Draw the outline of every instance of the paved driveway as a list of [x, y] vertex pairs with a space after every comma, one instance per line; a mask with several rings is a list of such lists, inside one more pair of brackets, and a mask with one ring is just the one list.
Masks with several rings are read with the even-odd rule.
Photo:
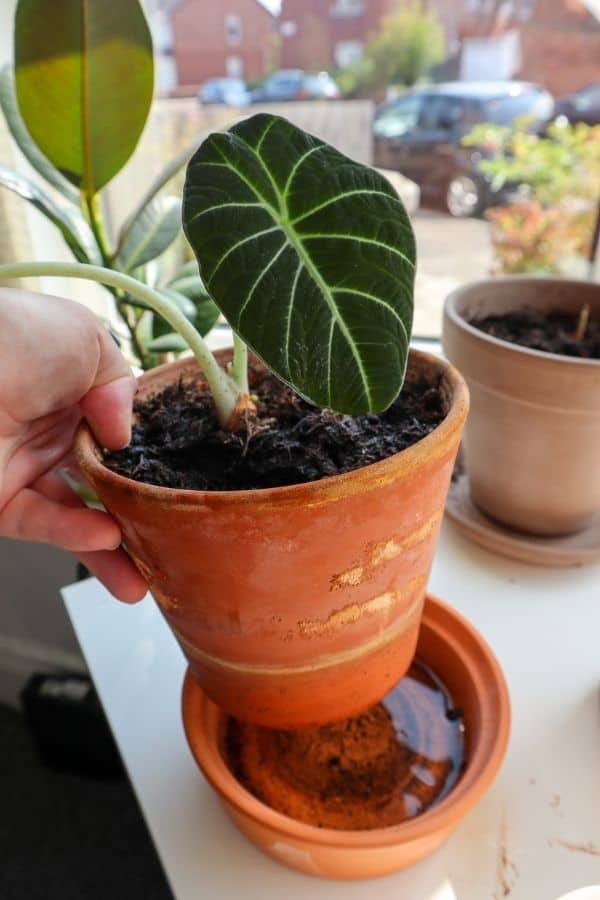
[[418, 260], [415, 305], [414, 336], [439, 336], [441, 328], [441, 317], [444, 299], [453, 289], [462, 284], [485, 277], [490, 273], [492, 254], [488, 234], [488, 223], [479, 219], [456, 219], [446, 214], [425, 210], [420, 210], [411, 216], [416, 235]]

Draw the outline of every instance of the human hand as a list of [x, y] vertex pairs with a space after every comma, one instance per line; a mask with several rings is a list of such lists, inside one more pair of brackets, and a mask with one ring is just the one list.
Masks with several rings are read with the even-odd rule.
[[87, 509], [57, 471], [68, 461], [77, 425], [84, 416], [100, 444], [109, 449], [122, 449], [130, 440], [131, 412], [135, 383], [131, 370], [102, 323], [84, 306], [66, 300], [0, 287], [0, 536], [50, 543], [75, 553], [118, 599], [134, 603], [143, 597], [148, 587], [134, 564], [121, 548], [120, 526], [105, 512]]

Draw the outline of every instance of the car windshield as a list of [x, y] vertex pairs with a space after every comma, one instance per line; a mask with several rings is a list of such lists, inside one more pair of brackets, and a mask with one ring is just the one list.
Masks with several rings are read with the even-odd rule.
[[595, 84], [583, 89], [574, 95], [574, 106], [579, 112], [583, 112], [600, 105], [600, 84]]
[[401, 137], [415, 128], [418, 118], [422, 103], [422, 98], [416, 95], [405, 98], [382, 110], [374, 122], [373, 131], [376, 136], [388, 138], [395, 137]]
[[304, 80], [304, 87], [308, 90], [318, 91], [330, 87], [334, 83], [328, 75], [324, 74], [318, 74], [314, 75], [308, 75]]

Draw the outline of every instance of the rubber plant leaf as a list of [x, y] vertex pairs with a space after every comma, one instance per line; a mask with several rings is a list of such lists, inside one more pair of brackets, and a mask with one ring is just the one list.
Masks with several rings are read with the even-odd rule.
[[31, 204], [48, 218], [60, 231], [76, 259], [80, 262], [100, 265], [102, 261], [99, 250], [90, 227], [80, 212], [72, 206], [65, 207], [60, 205], [47, 193], [34, 182], [22, 175], [0, 165], [0, 185], [12, 191]]
[[353, 161], [323, 141], [274, 115], [259, 114], [205, 140], [189, 163], [184, 191], [183, 221], [185, 232], [199, 262], [200, 274], [210, 294], [236, 332], [278, 376], [313, 403], [349, 414], [383, 411], [393, 402], [403, 384], [412, 322], [416, 248], [412, 228], [402, 202], [388, 181], [372, 168]]
[[40, 151], [27, 130], [20, 114], [16, 98], [14, 72], [11, 65], [6, 64], [0, 71], [0, 104], [8, 127], [17, 145], [30, 164], [48, 183], [61, 192], [64, 197], [77, 204], [79, 203], [79, 194], [75, 187], [68, 181], [61, 174]]
[[180, 233], [181, 225], [181, 202], [178, 198], [166, 196], [157, 198], [147, 205], [137, 219], [124, 227], [120, 236], [119, 264], [123, 271], [129, 272], [159, 256], [167, 249]]
[[70, 182], [91, 196], [111, 180], [123, 166], [135, 148], [149, 112], [153, 88], [153, 58], [150, 32], [138, 0], [38, 0], [19, 0], [15, 18], [15, 64], [17, 97], [21, 115], [27, 129], [40, 150]]

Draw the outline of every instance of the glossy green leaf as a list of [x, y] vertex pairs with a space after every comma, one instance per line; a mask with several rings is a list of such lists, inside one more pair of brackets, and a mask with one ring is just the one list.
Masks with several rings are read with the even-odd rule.
[[174, 197], [161, 197], [156, 199], [145, 208], [138, 218], [129, 225], [125, 226], [120, 237], [119, 264], [123, 271], [129, 272], [162, 254], [176, 238], [181, 228], [181, 201]]
[[182, 352], [189, 349], [188, 345], [180, 335], [174, 332], [168, 332], [150, 341], [147, 346], [148, 351], [159, 353], [174, 352]]
[[217, 322], [220, 315], [220, 310], [207, 294], [204, 298], [201, 298], [196, 301], [196, 314], [193, 321], [200, 334], [204, 336], [210, 332]]
[[66, 179], [61, 174], [40, 151], [27, 130], [20, 114], [17, 102], [13, 69], [9, 64], [0, 69], [0, 104], [8, 127], [17, 145], [32, 167], [50, 184], [59, 191], [68, 199], [75, 203], [79, 204], [79, 191]]
[[[195, 298], [191, 298], [170, 286], [159, 291], [174, 301], [185, 315], [191, 320], [199, 332], [203, 337], [213, 328], [221, 313], [207, 293]], [[161, 336], [171, 332], [171, 326], [158, 316], [155, 316], [153, 332], [154, 336]]]
[[183, 294], [171, 288], [161, 288], [157, 291], [171, 300], [190, 321], [194, 320], [196, 313], [196, 307], [195, 303]]
[[412, 320], [416, 242], [403, 204], [388, 181], [372, 168], [354, 162], [329, 145], [276, 116], [259, 114], [238, 124], [225, 134], [213, 134], [202, 144], [188, 166], [184, 196], [183, 218], [185, 231], [199, 262], [200, 274], [211, 295], [234, 329], [280, 377], [312, 402], [350, 414], [385, 410], [397, 396], [404, 378]]
[[19, 0], [15, 20], [15, 60], [17, 96], [21, 114], [28, 131], [41, 151], [70, 182], [91, 196], [115, 176], [134, 150], [143, 128], [150, 108], [153, 86], [153, 61], [150, 31], [138, 0], [39, 0]]
[[0, 164], [0, 186], [6, 187], [34, 206], [48, 218], [61, 232], [66, 242], [78, 261], [102, 265], [101, 255], [90, 228], [81, 213], [71, 206], [67, 208], [59, 205], [54, 199], [31, 180], [5, 167]]
[[199, 275], [190, 275], [185, 277], [179, 277], [170, 282], [168, 287], [178, 291], [194, 301], [210, 297], [207, 290]]
[[197, 261], [191, 261], [183, 266], [168, 284], [167, 289], [174, 290], [186, 296], [195, 304], [196, 312], [193, 321], [197, 329], [203, 337], [215, 326], [221, 312], [211, 298], [199, 275]]

